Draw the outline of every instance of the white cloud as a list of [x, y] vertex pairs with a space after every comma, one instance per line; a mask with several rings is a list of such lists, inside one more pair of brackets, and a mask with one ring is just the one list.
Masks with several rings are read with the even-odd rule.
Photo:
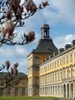
[[[57, 23], [59, 21], [66, 23], [66, 22], [72, 25], [75, 25], [75, 10], [74, 12], [75, 6], [75, 0], [48, 0], [50, 5], [48, 5], [50, 6], [46, 8], [40, 13], [42, 13], [40, 18], [48, 19], [46, 20], [52, 25], [53, 23], [53, 25]], [[44, 1], [43, 0], [39, 1], [40, 0], [36, 0], [38, 4], [42, 2], [40, 1]]]
[[74, 39], [75, 39], [75, 35], [69, 34], [66, 36], [65, 37], [66, 42], [70, 42], [69, 43]]
[[67, 44], [71, 44], [74, 39], [75, 41], [75, 35], [71, 34], [67, 34], [69, 35], [62, 36], [58, 36], [53, 39], [54, 40], [54, 44], [59, 48], [61, 48], [65, 46]]
[[18, 69], [19, 71], [27, 74], [27, 68], [28, 70], [27, 66], [28, 68], [27, 63], [27, 58], [23, 59], [22, 58], [19, 62], [19, 66]]
[[18, 55], [22, 57], [22, 56], [26, 56], [28, 53], [26, 49], [26, 48], [19, 46], [17, 46], [16, 49], [15, 53], [18, 53], [15, 55]]

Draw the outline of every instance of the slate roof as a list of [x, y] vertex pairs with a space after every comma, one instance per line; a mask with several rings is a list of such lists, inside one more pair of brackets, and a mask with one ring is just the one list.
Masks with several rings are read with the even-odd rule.
[[37, 52], [57, 52], [58, 50], [54, 44], [52, 40], [53, 39], [40, 39], [40, 40], [36, 49], [32, 51]]

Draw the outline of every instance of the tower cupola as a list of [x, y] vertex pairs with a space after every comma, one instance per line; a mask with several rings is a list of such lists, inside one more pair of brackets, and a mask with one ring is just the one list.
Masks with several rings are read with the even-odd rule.
[[50, 28], [48, 24], [44, 24], [41, 28], [41, 39], [50, 39], [49, 32], [49, 30]]

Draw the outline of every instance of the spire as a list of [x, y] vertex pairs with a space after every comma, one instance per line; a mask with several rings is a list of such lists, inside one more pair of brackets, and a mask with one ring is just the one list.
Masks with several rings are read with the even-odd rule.
[[41, 39], [50, 39], [49, 32], [49, 30], [50, 28], [48, 24], [44, 24], [41, 28]]

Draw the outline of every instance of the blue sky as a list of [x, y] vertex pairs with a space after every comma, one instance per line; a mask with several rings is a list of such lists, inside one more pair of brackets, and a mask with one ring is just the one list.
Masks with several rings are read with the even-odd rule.
[[[53, 40], [55, 45], [59, 48], [64, 47], [65, 44], [70, 43], [71, 43], [74, 38], [75, 40], [75, 10], [74, 12], [75, 6], [75, 0], [51, 0], [47, 0], [48, 1], [50, 5], [46, 8], [38, 12], [33, 16], [30, 18], [26, 20], [25, 21], [25, 25], [21, 28], [17, 28], [16, 30], [18, 34], [18, 39], [20, 39], [20, 35], [27, 32], [34, 30], [36, 34], [36, 39], [31, 43], [27, 45], [21, 46], [13, 46], [15, 47], [3, 45], [4, 46], [0, 47], [0, 64], [4, 63], [4, 61], [9, 60], [10, 60], [10, 61], [13, 66], [13, 63], [18, 62], [19, 62], [19, 66], [18, 68], [20, 72], [23, 72], [27, 74], [27, 55], [34, 49], [35, 49], [41, 36], [41, 33], [40, 28], [45, 22], [45, 20], [47, 24], [49, 24], [51, 29], [50, 30], [50, 35]], [[34, 0], [37, 5], [38, 6], [42, 1], [46, 1], [46, 0], [38, 0]]]

